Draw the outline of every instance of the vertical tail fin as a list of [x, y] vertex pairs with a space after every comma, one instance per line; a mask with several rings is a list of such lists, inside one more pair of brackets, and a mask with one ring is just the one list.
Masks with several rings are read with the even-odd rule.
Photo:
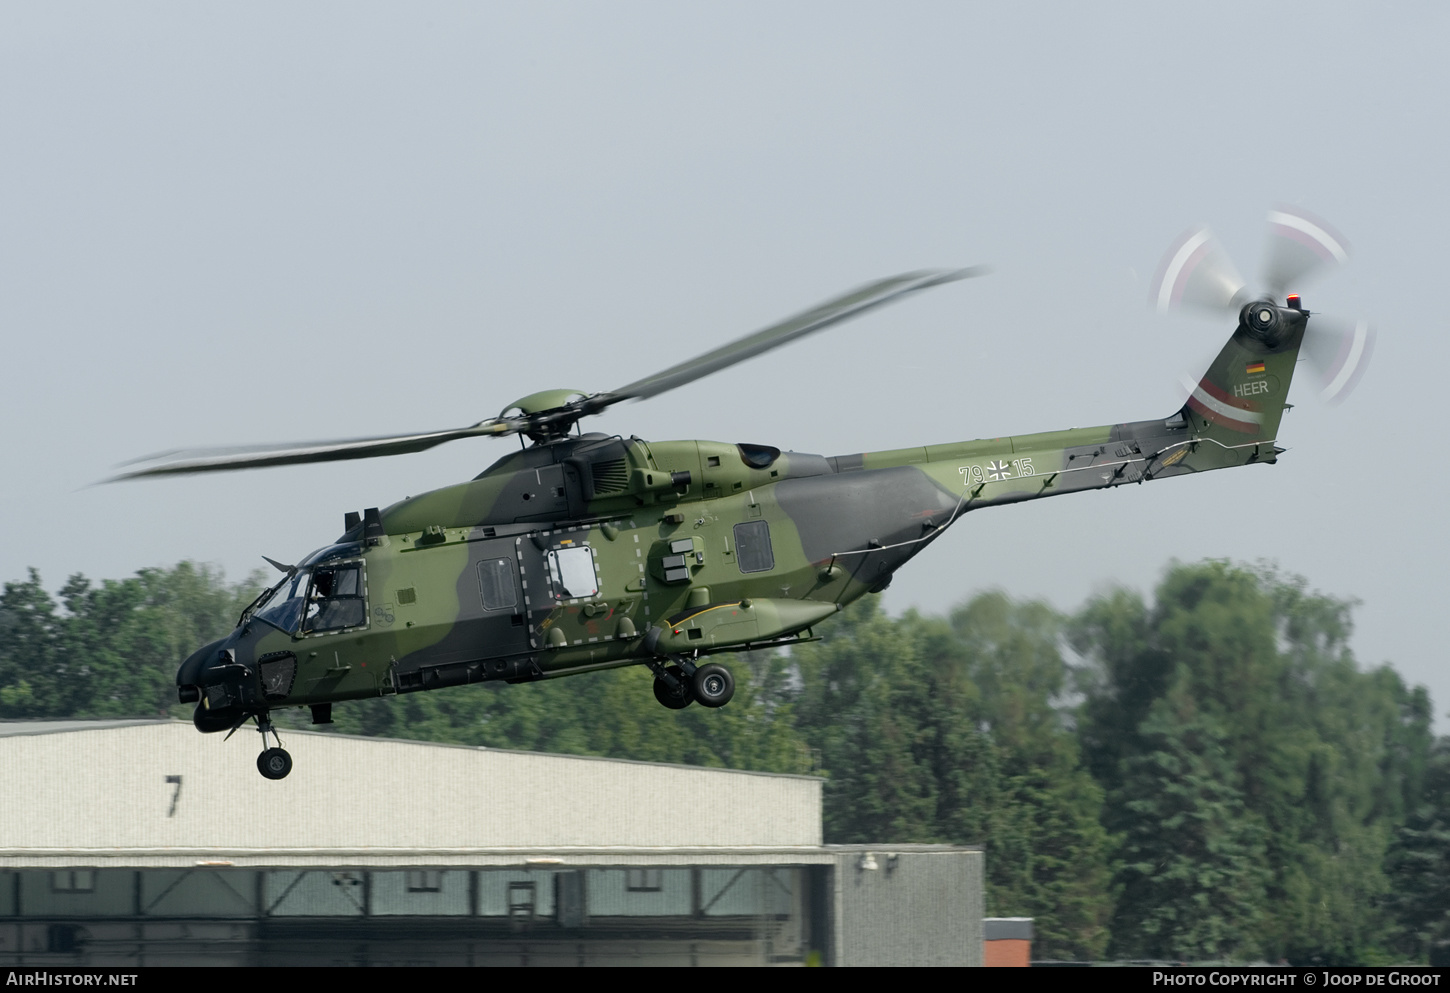
[[1243, 307], [1238, 328], [1200, 380], [1193, 385], [1181, 415], [1203, 435], [1232, 448], [1248, 443], [1272, 441], [1276, 438], [1305, 330], [1308, 314], [1295, 308], [1281, 308], [1266, 302], [1256, 302]]

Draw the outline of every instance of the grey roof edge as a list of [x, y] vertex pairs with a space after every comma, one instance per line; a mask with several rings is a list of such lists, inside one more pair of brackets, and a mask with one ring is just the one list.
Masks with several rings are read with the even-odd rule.
[[0, 850], [0, 869], [90, 868], [179, 868], [184, 869], [263, 868], [448, 868], [563, 869], [665, 865], [772, 865], [832, 864], [842, 853], [824, 846], [748, 847], [704, 848], [568, 848], [517, 850], [513, 849], [257, 850], [175, 850], [154, 849], [106, 850]]
[[966, 852], [983, 852], [985, 847], [978, 845], [931, 844], [921, 843], [910, 843], [898, 844], [881, 842], [872, 844], [827, 844], [821, 846], [823, 850], [844, 854], [859, 853], [871, 853], [888, 855], [894, 853], [909, 854], [953, 853]]
[[149, 718], [108, 718], [26, 719], [0, 721], [0, 737], [24, 736], [54, 734], [96, 730], [107, 730], [126, 727], [182, 723], [170, 717], [153, 717]]
[[1026, 917], [1015, 917], [1011, 918], [984, 918], [983, 923], [983, 940], [1023, 940], [1030, 941], [1034, 939], [1034, 918]]
[[941, 845], [884, 845], [841, 845], [681, 847], [635, 847], [473, 848], [407, 849], [403, 848], [333, 849], [0, 849], [0, 869], [83, 867], [98, 868], [439, 868], [463, 868], [564, 869], [664, 865], [822, 865], [860, 853], [932, 855], [982, 855], [980, 847]]
[[332, 857], [349, 855], [386, 857], [426, 855], [468, 856], [477, 855], [523, 857], [537, 860], [555, 856], [641, 854], [799, 853], [850, 854], [857, 853], [918, 854], [982, 852], [981, 846], [960, 846], [941, 844], [883, 844], [871, 845], [653, 846], [584, 846], [510, 847], [446, 847], [442, 848], [392, 847], [238, 848], [234, 849], [173, 847], [84, 849], [71, 847], [57, 848], [0, 848], [0, 858], [65, 856], [70, 857], [122, 857], [130, 855], [156, 855], [200, 858], [237, 855], [246, 857], [280, 854], [309, 857], [316, 856]]
[[[280, 728], [281, 732], [288, 737], [298, 735], [376, 743], [400, 744], [514, 755], [649, 766], [653, 768], [670, 768], [697, 771], [726, 772], [734, 774], [825, 783], [825, 777], [798, 773], [779, 773], [719, 767], [562, 753], [542, 752], [400, 738], [393, 738]], [[168, 724], [190, 727], [188, 722], [169, 718], [151, 718], [44, 721], [0, 721], [0, 737], [67, 733], [138, 726]], [[28, 725], [33, 728], [11, 730]]]

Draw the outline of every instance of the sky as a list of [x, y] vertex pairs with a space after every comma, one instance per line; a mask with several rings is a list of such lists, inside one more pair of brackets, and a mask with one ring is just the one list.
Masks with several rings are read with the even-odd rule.
[[37, 569], [51, 590], [75, 572], [111, 579], [190, 558], [242, 580], [268, 556], [293, 562], [342, 531], [342, 515], [472, 477], [516, 442], [476, 439], [393, 459], [99, 485], [121, 461], [176, 447], [355, 437], [469, 425], [542, 388], [614, 389], [874, 278], [921, 268], [990, 264], [992, 276], [947, 285], [652, 400], [616, 405], [587, 428], [630, 436], [752, 442], [830, 455], [1168, 416], [1181, 402], [1178, 377], [1199, 374], [1233, 328], [1228, 320], [1150, 311], [1148, 285], [1162, 252], [1190, 225], [1210, 223], [1245, 274], [1259, 265], [1268, 208], [1295, 204], [1331, 221], [1353, 246], [1350, 264], [1301, 290], [1310, 310], [1370, 319], [1379, 333], [1373, 363], [1348, 403], [1327, 408], [1300, 382], [1280, 431], [1280, 463], [972, 513], [904, 570], [884, 596], [887, 609], [939, 611], [991, 587], [1070, 610], [1116, 584], [1150, 593], [1171, 561], [1271, 562], [1330, 596], [1357, 600], [1354, 654], [1430, 688], [1442, 731], [1450, 698], [1441, 624], [1450, 531], [1441, 521], [1450, 465], [1415, 460], [1433, 426], [1450, 344], [1434, 301], [1446, 256], [1450, 12], [1442, 5], [881, 2], [581, 3], [58, 3], [0, 5], [0, 405], [9, 451], [0, 480], [0, 581]]

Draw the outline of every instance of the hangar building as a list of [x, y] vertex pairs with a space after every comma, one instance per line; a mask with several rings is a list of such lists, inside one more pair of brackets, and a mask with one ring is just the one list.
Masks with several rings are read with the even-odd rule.
[[0, 806], [0, 964], [33, 966], [278, 965], [982, 965], [983, 854], [976, 848], [910, 845], [823, 846], [820, 778], [404, 742], [300, 731], [285, 734], [297, 765], [287, 780], [269, 782], [257, 774], [255, 741], [199, 737], [188, 722], [148, 721], [0, 723], [4, 804]]

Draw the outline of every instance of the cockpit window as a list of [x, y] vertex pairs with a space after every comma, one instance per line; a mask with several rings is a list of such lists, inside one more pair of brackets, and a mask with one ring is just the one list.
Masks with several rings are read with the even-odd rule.
[[310, 570], [303, 569], [289, 579], [284, 580], [262, 604], [258, 607], [253, 616], [288, 633], [294, 633], [297, 629], [302, 613], [303, 598], [308, 585]]
[[367, 616], [361, 563], [319, 567], [313, 571], [312, 580], [306, 599], [306, 610], [301, 633], [308, 634], [340, 630], [364, 625]]

